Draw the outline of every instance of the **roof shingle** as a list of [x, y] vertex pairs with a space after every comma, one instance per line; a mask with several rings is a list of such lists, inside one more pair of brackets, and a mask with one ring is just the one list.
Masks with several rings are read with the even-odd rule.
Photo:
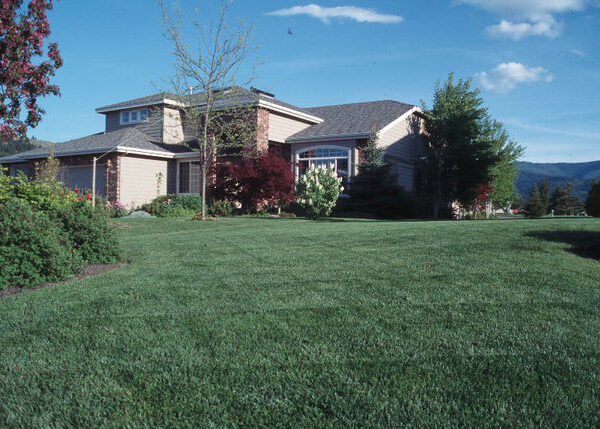
[[364, 134], [370, 133], [373, 128], [379, 130], [409, 111], [416, 106], [390, 100], [325, 106], [304, 109], [313, 115], [325, 119], [322, 123], [311, 126], [289, 137], [288, 141], [345, 135]]

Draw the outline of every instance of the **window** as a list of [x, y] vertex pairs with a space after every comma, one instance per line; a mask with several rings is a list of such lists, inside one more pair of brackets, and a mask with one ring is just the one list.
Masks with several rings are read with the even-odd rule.
[[126, 111], [120, 113], [120, 125], [136, 123], [146, 121], [148, 117], [148, 109], [142, 109], [138, 110]]
[[178, 178], [178, 193], [183, 193], [200, 194], [201, 178], [201, 173], [200, 162], [191, 162], [179, 162], [178, 165], [179, 169]]
[[336, 172], [338, 177], [342, 177], [342, 183], [345, 189], [347, 187], [348, 177], [350, 176], [349, 161], [349, 149], [345, 148], [327, 148], [317, 148], [298, 153], [297, 158], [299, 166], [298, 169], [298, 176], [302, 176], [312, 165], [316, 168], [323, 165], [329, 168], [333, 168]]

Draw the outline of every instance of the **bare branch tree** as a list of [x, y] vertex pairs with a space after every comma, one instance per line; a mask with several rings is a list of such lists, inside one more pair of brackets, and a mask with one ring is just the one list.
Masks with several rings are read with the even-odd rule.
[[232, 0], [222, 0], [216, 20], [207, 25], [203, 23], [196, 17], [191, 22], [198, 37], [198, 43], [193, 48], [187, 45], [182, 34], [182, 10], [177, 4], [170, 10], [165, 4], [164, 0], [158, 0], [161, 8], [166, 38], [173, 43], [173, 51], [175, 71], [169, 82], [178, 104], [178, 109], [170, 123], [182, 130], [181, 142], [199, 153], [201, 176], [202, 218], [206, 218], [207, 177], [218, 156], [224, 154], [232, 155], [234, 147], [248, 147], [252, 144], [256, 145], [257, 123], [256, 118], [252, 119], [256, 112], [250, 105], [241, 87], [249, 84], [253, 78], [254, 73], [242, 83], [235, 81], [239, 71], [253, 49], [251, 44], [253, 28], [241, 19], [236, 20], [235, 25], [230, 27], [228, 13]]

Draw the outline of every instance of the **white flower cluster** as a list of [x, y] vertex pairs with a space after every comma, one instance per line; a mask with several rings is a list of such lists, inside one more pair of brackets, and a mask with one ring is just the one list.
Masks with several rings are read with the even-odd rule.
[[342, 179], [337, 177], [335, 170], [324, 165], [316, 167], [312, 164], [308, 171], [300, 178], [297, 191], [299, 195], [297, 202], [305, 208], [309, 217], [315, 219], [322, 216], [329, 216], [336, 204], [339, 194], [344, 190], [341, 185]]

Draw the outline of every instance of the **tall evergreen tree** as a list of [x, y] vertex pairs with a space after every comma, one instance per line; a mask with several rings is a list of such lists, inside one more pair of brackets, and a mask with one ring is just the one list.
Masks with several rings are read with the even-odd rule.
[[538, 189], [537, 184], [534, 184], [530, 194], [529, 198], [526, 202], [524, 208], [524, 213], [526, 217], [533, 218], [538, 218], [543, 216], [546, 214], [544, 208], [544, 203], [543, 203]]
[[540, 184], [539, 189], [541, 202], [544, 209], [544, 214], [548, 214], [550, 210], [550, 186], [547, 180], [545, 178]]
[[594, 181], [589, 191], [585, 206], [586, 211], [589, 216], [600, 217], [600, 182], [596, 182]]
[[572, 194], [573, 187], [570, 183], [564, 186], [558, 186], [553, 193], [550, 205], [556, 215], [577, 215], [583, 213], [583, 204], [580, 199], [573, 195]]
[[350, 199], [342, 203], [346, 211], [369, 213], [379, 217], [388, 218], [407, 217], [407, 196], [403, 191], [402, 187], [398, 185], [396, 176], [391, 170], [391, 166], [383, 162], [385, 148], [380, 147], [378, 143], [379, 139], [377, 129], [373, 127], [366, 145], [362, 151], [363, 158], [359, 165], [359, 174], [353, 179], [348, 191]]

